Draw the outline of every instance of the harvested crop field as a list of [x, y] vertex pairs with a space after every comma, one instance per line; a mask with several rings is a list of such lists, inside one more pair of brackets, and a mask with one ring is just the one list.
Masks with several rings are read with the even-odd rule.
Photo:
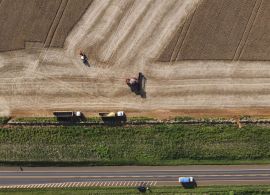
[[[143, 113], [162, 117], [182, 113], [202, 114], [206, 112], [233, 115], [269, 115], [270, 97], [269, 91], [270, 79], [269, 46], [270, 42], [268, 34], [268, 1], [258, 0], [223, 0], [218, 3], [214, 0], [143, 0], [87, 0], [73, 1], [69, 0], [49, 1], [42, 0], [34, 1], [12, 1], [2, 0], [0, 4], [0, 71], [0, 115], [49, 115], [54, 110], [79, 110], [89, 113], [96, 113], [100, 111], [123, 110], [136, 115]], [[126, 78], [136, 76], [139, 72], [143, 72], [147, 79], [146, 86], [146, 99], [132, 93], [125, 82]], [[83, 64], [78, 53], [81, 49], [89, 57], [89, 66]], [[16, 8], [16, 13], [10, 11]]]

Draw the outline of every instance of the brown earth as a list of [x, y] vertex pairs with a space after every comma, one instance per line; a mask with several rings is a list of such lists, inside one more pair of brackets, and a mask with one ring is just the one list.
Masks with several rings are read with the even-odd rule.
[[174, 36], [160, 56], [159, 60], [165, 62], [169, 62], [185, 60], [269, 60], [269, 48], [270, 37], [268, 32], [270, 27], [270, 14], [269, 10], [270, 6], [270, 1], [258, 0], [222, 0], [218, 1], [212, 0], [203, 0], [192, 13], [191, 12]]
[[[249, 26], [249, 18], [250, 10], [263, 10], [262, 6], [264, 2], [241, 0], [223, 0], [218, 6], [215, 0], [146, 0], [142, 1], [132, 0], [94, 0], [77, 23], [68, 34], [62, 29], [69, 29], [68, 21], [76, 22], [75, 18], [69, 17], [68, 7], [73, 7], [70, 1], [63, 0], [54, 19], [54, 23], [49, 33], [51, 41], [43, 41], [47, 46], [59, 46], [60, 42], [65, 39], [64, 48], [45, 48], [29, 43], [24, 50], [4, 52], [0, 53], [0, 115], [11, 114], [15, 116], [29, 115], [49, 115], [54, 110], [81, 110], [88, 114], [94, 115], [100, 111], [111, 111], [124, 110], [130, 115], [136, 115], [153, 116], [159, 118], [169, 118], [177, 115], [210, 116], [269, 115], [270, 99], [269, 89], [270, 83], [270, 65], [268, 61], [252, 61], [194, 60], [176, 61], [171, 59], [172, 53], [175, 59], [179, 57], [176, 47], [190, 48], [186, 55], [194, 56], [196, 52], [199, 57], [209, 55], [214, 56], [215, 50], [219, 49], [223, 51], [225, 56], [244, 56], [242, 51], [247, 51], [246, 39], [251, 41], [253, 26], [250, 30], [249, 37], [240, 26]], [[139, 71], [143, 72], [147, 78], [146, 89], [146, 98], [142, 98], [132, 93], [125, 83], [126, 78], [137, 75]], [[179, 34], [174, 44], [170, 49], [171, 54], [166, 62], [158, 62], [158, 58], [176, 34]], [[89, 58], [90, 68], [82, 63], [78, 54], [78, 50], [84, 50]], [[202, 46], [204, 39], [198, 32], [208, 34], [209, 45]], [[205, 24], [201, 24], [198, 17], [206, 19]], [[230, 32], [224, 25], [234, 25]], [[220, 32], [229, 37], [224, 41]], [[220, 5], [220, 17], [215, 14]], [[204, 51], [201, 47], [210, 48], [208, 53]], [[219, 23], [210, 24], [206, 21], [215, 22], [219, 19]], [[260, 16], [255, 13], [254, 22]], [[225, 59], [216, 51], [218, 58]], [[188, 41], [197, 47], [190, 47]], [[196, 35], [197, 42], [191, 38]], [[181, 31], [186, 32], [180, 38]], [[241, 15], [242, 20], [235, 15]], [[90, 1], [77, 1], [86, 3]], [[203, 8], [209, 10], [203, 12]], [[197, 26], [192, 23], [197, 22]]]
[[25, 42], [35, 42], [46, 43], [46, 46], [62, 47], [67, 36], [70, 31], [91, 3], [92, 0], [38, 0], [2, 0], [0, 3], [0, 24], [1, 28], [0, 35], [0, 51], [7, 51], [21, 49], [25, 49]]
[[51, 37], [51, 42], [50, 46], [53, 47], [63, 47], [64, 45], [65, 40], [68, 35], [68, 34], [79, 20], [83, 14], [91, 4], [93, 0], [79, 0], [73, 1], [75, 0], [69, 0], [66, 5], [65, 9], [60, 20], [52, 38]]

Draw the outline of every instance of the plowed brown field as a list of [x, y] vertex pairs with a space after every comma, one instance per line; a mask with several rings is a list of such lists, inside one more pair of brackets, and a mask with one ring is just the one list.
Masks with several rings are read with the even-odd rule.
[[50, 46], [62, 47], [67, 36], [70, 31], [91, 3], [93, 0], [75, 0], [77, 1], [69, 0], [2, 0], [0, 3], [0, 51], [5, 51], [21, 49], [25, 49], [25, 42], [36, 42], [45, 43], [46, 47]]
[[[268, 52], [270, 40], [268, 40], [268, 1], [258, 0], [172, 0], [168, 1], [160, 0], [90, 0], [73, 1], [69, 0], [55, 1], [28, 1], [22, 6], [22, 1], [9, 5], [3, 0], [0, 4], [0, 42], [2, 50], [15, 50], [0, 53], [0, 115], [11, 113], [15, 115], [40, 115], [49, 114], [53, 110], [81, 110], [87, 113], [97, 113], [98, 111], [123, 110], [139, 115], [149, 115], [158, 116], [163, 118], [180, 114], [205, 115], [268, 115], [270, 103], [270, 66]], [[147, 78], [146, 91], [146, 98], [142, 98], [132, 93], [125, 83], [127, 77], [136, 75], [139, 71], [143, 72]], [[79, 49], [85, 51], [89, 58], [90, 68], [82, 63], [78, 54]], [[32, 11], [38, 15], [28, 14], [21, 10], [32, 9], [39, 3], [46, 8]], [[18, 12], [12, 14], [7, 11], [8, 6], [13, 8], [19, 5]], [[17, 21], [19, 28], [12, 31]], [[50, 12], [42, 14], [48, 8]], [[32, 25], [26, 25], [33, 19]], [[260, 21], [264, 21], [264, 29]], [[40, 43], [30, 43], [36, 40]]]
[[171, 41], [166, 47], [164, 51], [160, 56], [159, 60], [165, 62], [169, 62], [185, 60], [270, 60], [269, 51], [270, 36], [268, 32], [270, 27], [270, 14], [269, 10], [270, 6], [270, 1], [264, 0], [221, 0], [217, 1], [213, 0], [203, 0], [201, 4], [198, 5], [194, 12], [189, 14], [183, 25], [181, 25]]

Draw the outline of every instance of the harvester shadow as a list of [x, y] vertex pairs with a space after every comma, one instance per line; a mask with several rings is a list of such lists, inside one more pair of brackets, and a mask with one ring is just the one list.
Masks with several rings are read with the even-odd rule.
[[146, 94], [145, 88], [147, 80], [147, 79], [144, 75], [144, 80], [139, 96], [140, 94], [141, 98], [146, 98], [147, 97]]

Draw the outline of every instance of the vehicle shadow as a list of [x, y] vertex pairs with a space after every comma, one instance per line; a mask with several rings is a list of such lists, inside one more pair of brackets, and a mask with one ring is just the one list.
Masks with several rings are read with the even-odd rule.
[[126, 116], [122, 118], [102, 118], [102, 122], [106, 125], [111, 126], [120, 126], [125, 125], [125, 124], [127, 120]]
[[188, 189], [193, 189], [197, 187], [197, 182], [194, 180], [193, 182], [187, 183], [182, 183], [183, 188]]

